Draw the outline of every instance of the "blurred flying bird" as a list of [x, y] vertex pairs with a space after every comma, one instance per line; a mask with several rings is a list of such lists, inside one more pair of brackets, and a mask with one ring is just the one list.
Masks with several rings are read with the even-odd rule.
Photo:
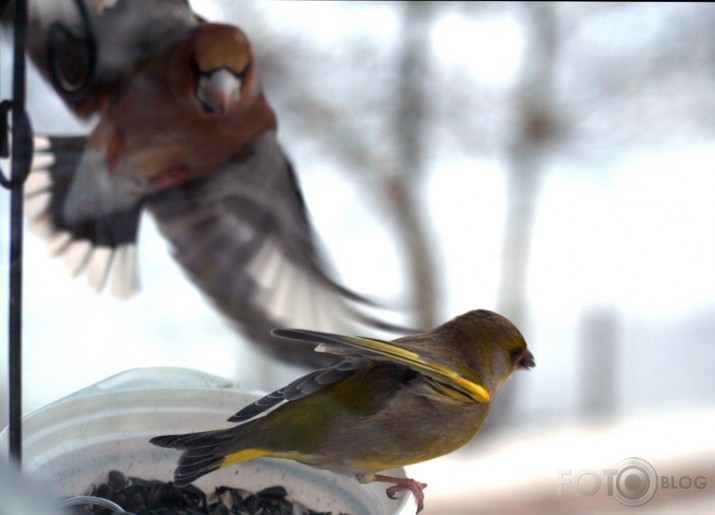
[[272, 337], [271, 328], [297, 325], [319, 330], [353, 332], [362, 327], [398, 330], [372, 313], [372, 303], [336, 282], [319, 252], [296, 175], [276, 138], [276, 118], [262, 91], [256, 63], [247, 36], [236, 26], [207, 22], [194, 14], [186, 0], [93, 0], [85, 4], [90, 27], [83, 26], [73, 2], [30, 1], [28, 53], [37, 67], [76, 117], [96, 122], [87, 136], [37, 136], [34, 168], [25, 186], [26, 210], [33, 230], [49, 240], [52, 254], [63, 256], [73, 274], [87, 273], [91, 286], [100, 291], [109, 280], [117, 297], [127, 298], [137, 290], [136, 244], [141, 213], [145, 208], [154, 215], [160, 231], [171, 243], [175, 259], [215, 306], [267, 351], [283, 360], [312, 366], [326, 364], [331, 358], [313, 352], [309, 344]]
[[379, 474], [386, 470], [428, 460], [451, 452], [464, 445], [479, 431], [487, 416], [491, 402], [499, 386], [517, 369], [528, 369], [535, 366], [534, 359], [518, 329], [505, 318], [488, 310], [476, 310], [464, 314], [430, 331], [397, 339], [392, 342], [302, 330], [276, 330], [276, 335], [305, 341], [317, 346], [317, 351], [344, 357], [341, 362], [309, 374], [242, 409], [228, 420], [240, 424], [226, 429], [179, 435], [157, 436], [150, 441], [156, 445], [183, 450], [173, 479], [178, 486], [185, 485], [212, 471], [259, 457], [284, 458], [354, 476], [361, 482], [379, 481], [393, 484], [386, 491], [391, 498], [400, 490], [409, 490], [415, 495], [419, 513], [424, 503], [423, 489], [428, 485], [415, 480]]

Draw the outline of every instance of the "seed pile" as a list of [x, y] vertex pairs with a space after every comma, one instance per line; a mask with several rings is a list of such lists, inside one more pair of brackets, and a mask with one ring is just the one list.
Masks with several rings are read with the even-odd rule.
[[[240, 489], [223, 486], [217, 487], [212, 494], [208, 495], [195, 486], [177, 487], [172, 483], [126, 476], [121, 472], [114, 470], [109, 472], [107, 482], [97, 486], [93, 485], [88, 495], [110, 500], [122, 507], [125, 511], [139, 515], [331, 515], [331, 512], [316, 512], [288, 499], [286, 490], [281, 486], [275, 486], [253, 493]], [[111, 515], [115, 512], [105, 507], [89, 505], [72, 508], [72, 515]]]

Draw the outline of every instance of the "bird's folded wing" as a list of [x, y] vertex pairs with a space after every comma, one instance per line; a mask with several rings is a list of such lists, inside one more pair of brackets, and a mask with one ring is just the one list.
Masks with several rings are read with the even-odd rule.
[[255, 402], [243, 408], [229, 419], [230, 422], [243, 422], [253, 419], [282, 403], [297, 400], [328, 386], [344, 380], [353, 375], [358, 369], [363, 360], [357, 359], [346, 359], [333, 366], [312, 372], [294, 381], [288, 385], [267, 395]]
[[68, 196], [73, 190], [77, 165], [84, 155], [85, 137], [36, 137], [32, 170], [24, 186], [25, 214], [30, 221], [29, 228], [48, 242], [51, 254], [63, 257], [68, 268], [74, 276], [86, 271], [90, 284], [99, 292], [111, 277], [113, 294], [120, 298], [130, 297], [137, 289], [136, 242], [141, 211], [141, 203], [130, 200], [119, 202], [112, 208], [107, 208], [111, 203], [104, 203], [94, 212], [80, 218], [68, 217], [66, 209]]
[[490, 394], [486, 388], [461, 374], [451, 365], [436, 357], [410, 350], [386, 341], [362, 337], [348, 336], [304, 330], [292, 329], [280, 329], [272, 331], [274, 335], [284, 338], [308, 342], [317, 345], [316, 351], [345, 356], [355, 356], [373, 359], [383, 360], [406, 366], [437, 382], [441, 385], [445, 385], [462, 393], [475, 402], [489, 402]]

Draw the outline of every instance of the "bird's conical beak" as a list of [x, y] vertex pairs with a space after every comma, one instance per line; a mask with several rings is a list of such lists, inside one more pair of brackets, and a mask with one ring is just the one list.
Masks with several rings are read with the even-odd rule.
[[535, 361], [532, 353], [527, 349], [525, 349], [519, 358], [516, 363], [516, 369], [523, 369], [527, 370], [535, 367]]
[[199, 80], [196, 95], [209, 113], [225, 115], [229, 110], [240, 98], [241, 80], [238, 76], [226, 69], [222, 68], [203, 76]]

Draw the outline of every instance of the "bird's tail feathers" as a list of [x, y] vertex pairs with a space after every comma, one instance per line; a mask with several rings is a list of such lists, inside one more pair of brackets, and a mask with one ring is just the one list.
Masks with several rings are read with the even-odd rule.
[[178, 449], [184, 451], [180, 458], [174, 473], [174, 483], [178, 486], [184, 486], [215, 470], [269, 454], [266, 450], [253, 448], [241, 449], [234, 452], [235, 446], [230, 444], [236, 440], [235, 431], [217, 430], [204, 432], [176, 435], [169, 435], [152, 438], [150, 442], [158, 446]]

